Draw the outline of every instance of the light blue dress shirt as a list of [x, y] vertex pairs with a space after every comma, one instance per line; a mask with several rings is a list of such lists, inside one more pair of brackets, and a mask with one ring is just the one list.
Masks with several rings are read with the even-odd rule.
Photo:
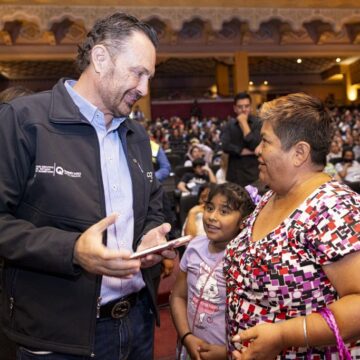
[[[102, 176], [106, 208], [106, 214], [109, 215], [115, 211], [119, 216], [115, 224], [108, 227], [107, 232], [107, 248], [126, 249], [132, 251], [134, 228], [133, 199], [132, 192], [132, 183], [126, 157], [121, 140], [118, 134], [117, 130], [120, 125], [126, 118], [113, 118], [108, 128], [106, 128], [104, 114], [92, 104], [78, 94], [72, 87], [75, 85], [76, 81], [72, 80], [67, 80], [64, 85], [72, 99], [79, 109], [81, 113], [95, 129], [98, 137], [99, 142]], [[141, 272], [140, 272], [131, 279], [121, 279], [113, 277], [103, 276], [101, 288], [101, 304], [105, 304], [110, 301], [134, 292], [138, 291], [145, 286]]]

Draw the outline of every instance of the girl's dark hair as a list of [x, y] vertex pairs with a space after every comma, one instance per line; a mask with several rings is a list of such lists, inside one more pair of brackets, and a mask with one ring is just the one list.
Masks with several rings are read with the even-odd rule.
[[87, 35], [82, 45], [78, 45], [78, 53], [76, 63], [80, 72], [84, 71], [90, 63], [90, 54], [93, 47], [98, 44], [106, 46], [111, 54], [120, 50], [123, 45], [126, 44], [126, 40], [135, 32], [141, 32], [147, 36], [156, 48], [158, 44], [157, 34], [153, 28], [147, 24], [128, 14], [118, 12], [97, 21]]
[[228, 183], [218, 184], [211, 188], [208, 197], [207, 202], [210, 202], [213, 198], [215, 196], [219, 194], [227, 198], [228, 204], [229, 207], [234, 210], [239, 210], [243, 218], [247, 217], [255, 209], [255, 205], [247, 191], [241, 186], [235, 183], [227, 182]]

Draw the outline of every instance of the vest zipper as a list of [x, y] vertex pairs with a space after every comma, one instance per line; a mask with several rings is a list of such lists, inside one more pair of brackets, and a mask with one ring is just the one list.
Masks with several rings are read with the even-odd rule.
[[12, 318], [14, 306], [14, 298], [12, 297], [9, 298], [10, 304], [9, 303], [10, 314], [10, 318]]
[[144, 174], [144, 172], [139, 162], [134, 158], [133, 157], [133, 162], [137, 164], [141, 172]]
[[96, 317], [99, 318], [100, 316], [100, 312], [101, 302], [102, 298], [100, 297], [98, 297], [97, 302], [97, 308]]

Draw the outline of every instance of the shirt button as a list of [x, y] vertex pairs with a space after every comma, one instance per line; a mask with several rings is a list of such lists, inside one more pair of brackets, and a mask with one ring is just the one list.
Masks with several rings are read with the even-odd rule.
[[117, 191], [118, 187], [117, 185], [113, 185], [112, 188], [114, 191]]

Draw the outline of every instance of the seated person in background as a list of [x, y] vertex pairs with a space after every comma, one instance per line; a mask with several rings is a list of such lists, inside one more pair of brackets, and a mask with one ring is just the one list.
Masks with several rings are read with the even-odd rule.
[[342, 154], [342, 161], [336, 164], [335, 167], [339, 180], [344, 181], [350, 184], [352, 183], [356, 183], [360, 182], [360, 163], [354, 159], [354, 153], [351, 147], [344, 147]]
[[327, 162], [324, 168], [323, 172], [327, 174], [332, 178], [334, 178], [338, 179], [338, 177], [337, 172], [333, 163], [331, 162]]
[[171, 168], [171, 167], [170, 163], [164, 151], [161, 146], [154, 141], [150, 140], [151, 149], [152, 153], [152, 160], [154, 167], [155, 172], [155, 176], [161, 184], [170, 174]]
[[228, 154], [227, 154], [223, 152], [221, 155], [220, 162], [220, 167], [216, 172], [215, 177], [216, 175], [216, 180], [217, 184], [221, 184], [226, 182], [226, 177], [228, 165]]
[[354, 157], [358, 162], [360, 158], [360, 128], [358, 129], [352, 129], [353, 144], [352, 148], [354, 152]]
[[189, 210], [188, 215], [185, 220], [183, 227], [183, 235], [193, 235], [191, 236], [205, 235], [205, 232], [203, 224], [203, 215], [205, 207], [205, 203], [211, 188], [215, 185], [208, 183], [204, 183], [199, 187], [198, 200], [198, 204], [194, 206]]
[[330, 162], [330, 160], [335, 159], [340, 159], [342, 156], [342, 147], [338, 140], [333, 140], [331, 143], [330, 147], [330, 151], [327, 155], [326, 160], [327, 158], [327, 162]]
[[139, 121], [143, 121], [145, 119], [145, 115], [144, 114], [141, 110], [139, 105], [138, 105], [136, 106], [135, 106], [133, 111], [132, 114], [132, 118], [135, 120]]
[[184, 163], [184, 166], [191, 167], [195, 159], [202, 159], [204, 158], [204, 154], [200, 147], [198, 145], [194, 145], [190, 147], [190, 149], [187, 154], [186, 157], [187, 158]]
[[[192, 161], [196, 159], [197, 158], [204, 158], [204, 159], [207, 164], [211, 164], [212, 162], [213, 154], [213, 150], [208, 146], [204, 144], [200, 143], [199, 139], [195, 137], [190, 140], [190, 146], [188, 151], [186, 155], [186, 160], [184, 164], [184, 166], [192, 166]], [[193, 148], [198, 148], [196, 149], [201, 151], [201, 155], [200, 157], [198, 153], [193, 153]]]
[[205, 160], [201, 159], [197, 159], [193, 161], [192, 172], [185, 173], [176, 187], [183, 193], [187, 193], [198, 194], [199, 189], [200, 185], [201, 185], [207, 182], [216, 183], [216, 178], [213, 172], [205, 162]]

